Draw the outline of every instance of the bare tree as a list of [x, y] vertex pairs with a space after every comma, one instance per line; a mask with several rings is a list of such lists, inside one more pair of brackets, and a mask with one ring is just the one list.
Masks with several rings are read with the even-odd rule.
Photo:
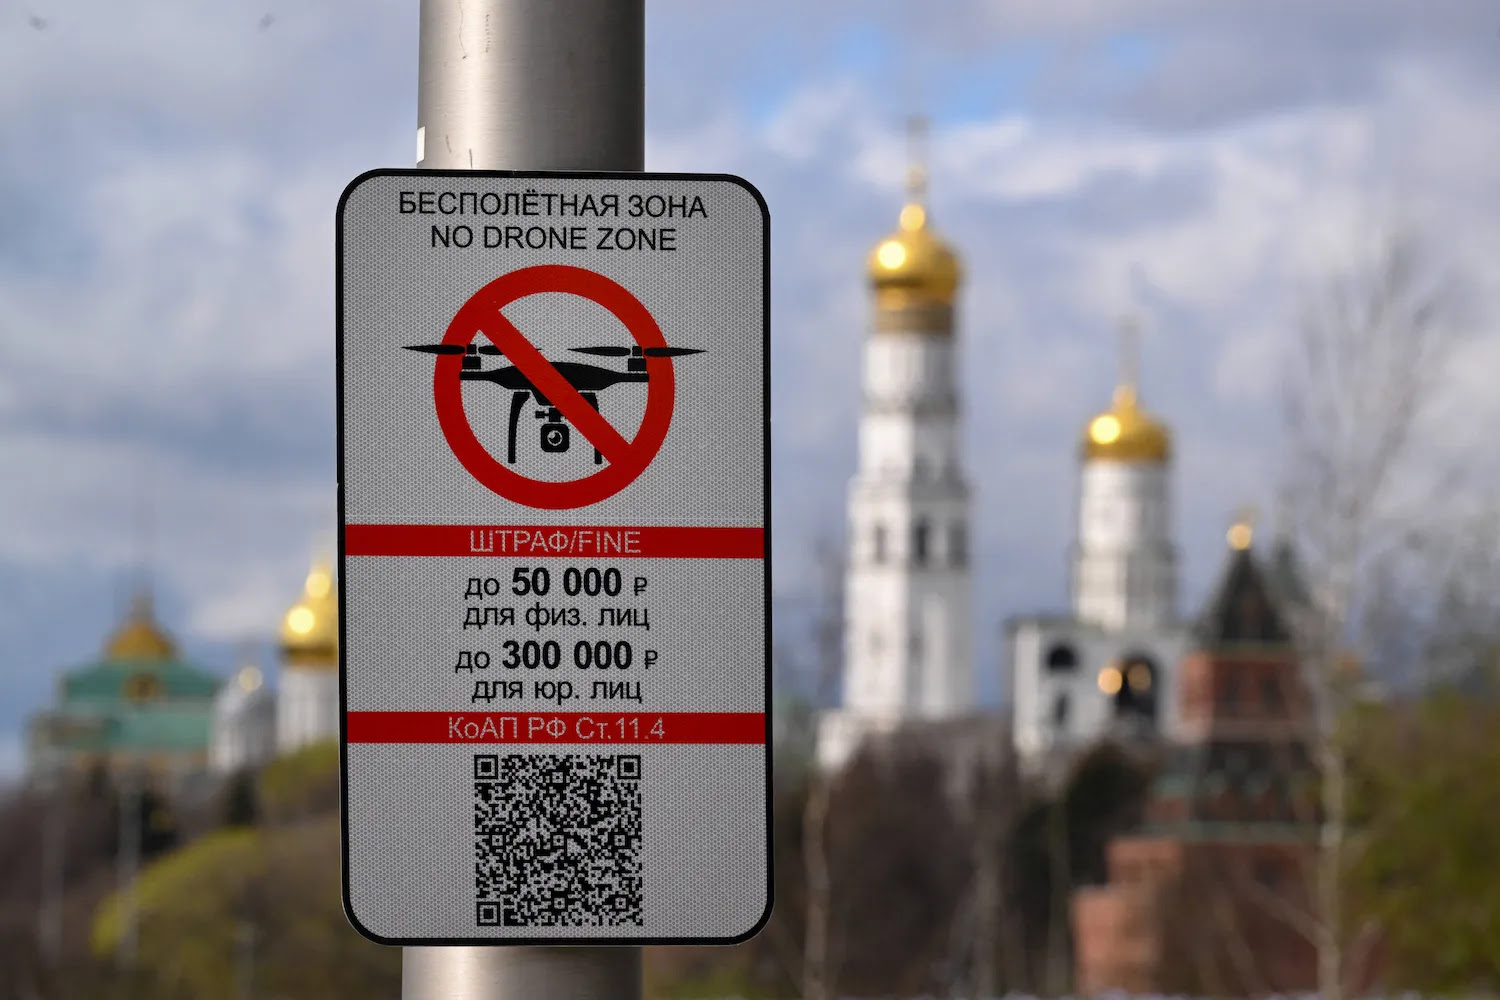
[[[828, 821], [834, 775], [826, 773], [816, 760], [816, 744], [813, 763], [808, 773], [802, 828], [805, 883], [805, 920], [802, 979], [802, 1000], [828, 1000], [830, 989], [829, 937], [831, 925], [832, 887], [828, 859]], [[844, 558], [840, 547], [824, 538], [817, 543], [816, 556], [819, 610], [814, 623], [815, 673], [813, 688], [815, 711], [827, 707], [837, 686], [843, 662], [844, 608]]]
[[1021, 949], [1013, 909], [1006, 905], [1005, 863], [1011, 851], [1011, 835], [1016, 819], [1016, 798], [1019, 791], [1007, 728], [998, 725], [982, 727], [980, 755], [973, 806], [974, 858], [972, 937], [970, 941], [973, 995], [978, 1000], [997, 996], [1002, 975], [1008, 983], [1017, 975], [1022, 963], [1017, 956]]
[[1047, 835], [1051, 896], [1048, 912], [1045, 979], [1048, 996], [1062, 996], [1069, 992], [1071, 978], [1070, 904], [1073, 888], [1071, 857], [1073, 850], [1068, 811], [1068, 798], [1064, 789], [1059, 789], [1048, 808]]
[[1286, 387], [1288, 447], [1284, 500], [1289, 527], [1304, 559], [1312, 601], [1293, 622], [1314, 711], [1313, 753], [1320, 779], [1319, 835], [1310, 896], [1314, 912], [1310, 928], [1318, 954], [1318, 988], [1324, 1000], [1343, 1000], [1346, 984], [1343, 872], [1348, 862], [1348, 752], [1342, 728], [1356, 692], [1348, 667], [1350, 646], [1360, 641], [1376, 598], [1368, 586], [1421, 533], [1421, 516], [1434, 497], [1411, 490], [1409, 483], [1443, 481], [1409, 475], [1419, 424], [1443, 374], [1449, 328], [1444, 320], [1453, 290], [1434, 276], [1430, 261], [1411, 232], [1395, 231], [1375, 243], [1373, 258], [1319, 284], [1306, 298]]

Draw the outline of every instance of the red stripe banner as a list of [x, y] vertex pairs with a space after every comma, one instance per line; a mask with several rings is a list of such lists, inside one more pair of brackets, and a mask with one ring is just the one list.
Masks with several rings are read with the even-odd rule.
[[767, 741], [766, 714], [745, 712], [582, 713], [572, 712], [511, 713], [419, 712], [382, 712], [360, 711], [346, 713], [346, 738], [348, 743], [576, 744], [581, 745], [638, 744], [763, 744]]
[[681, 558], [764, 559], [764, 529], [751, 527], [593, 526], [534, 526], [347, 524], [344, 530], [344, 551], [347, 556], [467, 556], [593, 558]]

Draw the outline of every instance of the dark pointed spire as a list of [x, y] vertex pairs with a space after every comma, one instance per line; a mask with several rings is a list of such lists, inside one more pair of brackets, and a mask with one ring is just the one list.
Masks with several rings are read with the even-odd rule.
[[1230, 558], [1217, 586], [1195, 629], [1195, 637], [1200, 644], [1209, 648], [1243, 644], [1286, 644], [1291, 642], [1291, 635], [1278, 608], [1279, 601], [1275, 589], [1252, 553], [1250, 525], [1242, 517], [1229, 532]]

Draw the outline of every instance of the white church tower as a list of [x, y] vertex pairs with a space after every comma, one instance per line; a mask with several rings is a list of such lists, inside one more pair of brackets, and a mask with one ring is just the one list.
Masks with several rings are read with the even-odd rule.
[[1090, 421], [1084, 441], [1079, 495], [1077, 540], [1071, 569], [1075, 618], [1108, 630], [1157, 628], [1172, 622], [1175, 616], [1176, 556], [1172, 542], [1169, 488], [1170, 438], [1166, 427], [1140, 408], [1137, 397], [1136, 348], [1137, 329], [1133, 323], [1124, 325], [1122, 370], [1111, 408]]
[[276, 708], [276, 740], [278, 752], [285, 754], [312, 743], [338, 740], [340, 728], [338, 669], [338, 609], [332, 563], [320, 557], [309, 570], [300, 599], [284, 616], [280, 638], [282, 665]]
[[925, 173], [917, 153], [921, 122], [913, 123], [909, 197], [900, 215], [899, 228], [875, 247], [868, 265], [874, 300], [873, 329], [865, 346], [858, 471], [849, 492], [842, 708], [823, 716], [817, 754], [823, 767], [838, 768], [856, 752], [862, 739], [891, 732], [905, 722], [939, 720], [969, 714], [975, 703], [968, 556], [968, 493], [960, 453], [954, 305], [962, 273], [957, 255], [929, 226]]
[[1033, 770], [1050, 763], [1064, 766], [1072, 754], [1106, 737], [1125, 740], [1171, 738], [1176, 731], [1176, 672], [1189, 640], [1176, 608], [1177, 577], [1170, 491], [1172, 441], [1168, 427], [1140, 407], [1137, 385], [1137, 329], [1129, 322], [1122, 329], [1122, 372], [1109, 408], [1088, 421], [1081, 445], [1076, 537], [1071, 553], [1072, 613], [1018, 618], [1009, 623], [1010, 698], [1015, 745], [1024, 765]]
[[274, 757], [276, 750], [276, 698], [269, 689], [259, 668], [248, 663], [237, 670], [222, 687], [214, 702], [209, 760], [211, 769], [216, 773], [229, 774], [258, 767]]

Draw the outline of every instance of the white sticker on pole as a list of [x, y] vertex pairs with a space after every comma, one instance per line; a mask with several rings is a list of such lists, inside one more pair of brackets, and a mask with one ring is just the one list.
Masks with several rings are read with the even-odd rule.
[[360, 176], [346, 189], [337, 214], [338, 405], [345, 908], [364, 934], [390, 944], [732, 942], [756, 933], [770, 913], [769, 788], [768, 216], [763, 198], [742, 179], [715, 175], [585, 174], [380, 170]]

